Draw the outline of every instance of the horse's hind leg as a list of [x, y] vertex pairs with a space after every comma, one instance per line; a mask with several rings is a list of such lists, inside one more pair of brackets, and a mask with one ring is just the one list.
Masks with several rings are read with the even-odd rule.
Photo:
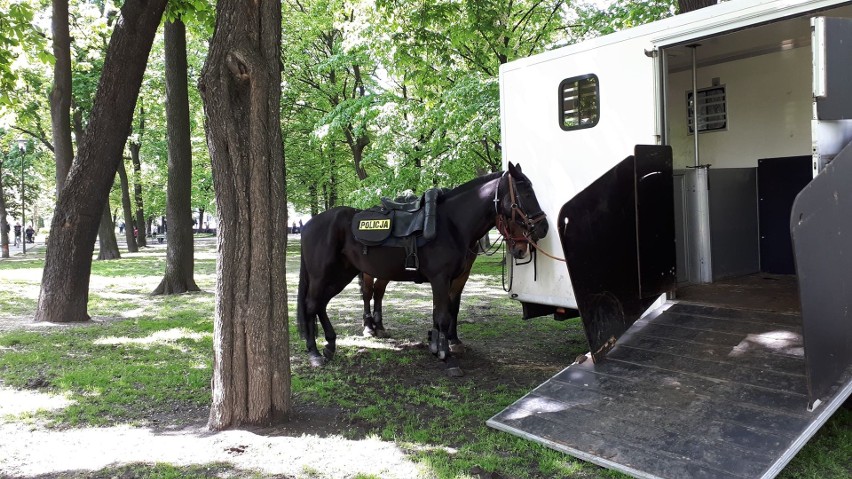
[[314, 367], [318, 367], [323, 366], [326, 362], [326, 358], [319, 354], [316, 341], [317, 331], [317, 325], [316, 320], [319, 310], [325, 311], [325, 307], [320, 308], [317, 300], [313, 297], [306, 299], [306, 308], [307, 320], [305, 326], [305, 340], [310, 364]]
[[336, 350], [336, 333], [328, 317], [325, 306], [317, 314], [322, 325], [325, 336], [326, 342], [323, 352], [324, 357], [329, 360], [333, 358]]
[[376, 279], [373, 288], [373, 295], [374, 309], [372, 315], [376, 336], [381, 338], [388, 337], [388, 335], [383, 324], [382, 304], [384, 295], [389, 281], [382, 279]]

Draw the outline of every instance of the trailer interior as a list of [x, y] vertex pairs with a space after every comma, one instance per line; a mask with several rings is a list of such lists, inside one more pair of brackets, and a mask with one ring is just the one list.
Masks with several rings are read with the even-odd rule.
[[[671, 147], [659, 164], [671, 162], [672, 196], [644, 196], [641, 190], [635, 193], [636, 226], [640, 236], [634, 249], [638, 251], [639, 296], [643, 296], [645, 279], [654, 276], [641, 269], [657, 259], [642, 246], [643, 206], [673, 201], [676, 274], [668, 300], [636, 315], [619, 338], [605, 339], [604, 353], [573, 364], [489, 420], [488, 425], [639, 478], [774, 478], [852, 393], [852, 320], [848, 313], [852, 296], [852, 214], [852, 147], [842, 150], [852, 139], [852, 101], [832, 101], [830, 113], [822, 113], [814, 95], [812, 16], [836, 17], [845, 20], [831, 27], [845, 32], [843, 60], [833, 63], [831, 74], [845, 80], [852, 76], [852, 6], [848, 5], [800, 17], [783, 19], [737, 31], [705, 36], [659, 49], [662, 144]], [[599, 317], [583, 321], [605, 321], [606, 312], [648, 308], [655, 298], [649, 294], [638, 301], [607, 298], [598, 293], [596, 301], [610, 301]], [[578, 211], [618, 184], [604, 181], [586, 199], [574, 198]], [[643, 176], [638, 148], [633, 165], [637, 186]], [[595, 266], [612, 276], [612, 266], [599, 262]], [[582, 287], [572, 271], [572, 281], [579, 297]], [[558, 224], [568, 224], [568, 204]], [[699, 194], [703, 184], [708, 190], [703, 201]]]

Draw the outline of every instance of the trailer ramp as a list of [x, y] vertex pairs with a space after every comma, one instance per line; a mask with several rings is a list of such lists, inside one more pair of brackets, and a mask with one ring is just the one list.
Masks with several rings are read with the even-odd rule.
[[489, 420], [487, 425], [537, 442], [601, 466], [641, 478], [773, 478], [852, 392], [851, 372], [848, 368], [820, 405], [808, 412], [808, 392], [803, 351], [801, 315], [738, 309], [670, 302], [636, 322], [622, 337], [604, 360], [595, 365], [591, 360], [573, 364]]

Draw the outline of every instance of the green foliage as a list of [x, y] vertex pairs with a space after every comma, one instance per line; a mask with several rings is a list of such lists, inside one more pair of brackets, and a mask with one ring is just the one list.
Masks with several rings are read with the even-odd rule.
[[575, 11], [578, 18], [572, 30], [572, 35], [575, 41], [607, 34], [634, 27], [674, 15], [677, 8], [677, 0], [648, 0], [640, 2], [629, 0], [616, 0], [602, 8], [592, 4], [581, 4], [575, 7]]
[[32, 52], [34, 58], [41, 62], [49, 64], [53, 61], [53, 57], [45, 49], [44, 35], [33, 25], [37, 6], [28, 1], [20, 1], [0, 0], [0, 9], [3, 13], [0, 17], [0, 105], [13, 105], [9, 94], [18, 88], [18, 77], [14, 64], [25, 50]]

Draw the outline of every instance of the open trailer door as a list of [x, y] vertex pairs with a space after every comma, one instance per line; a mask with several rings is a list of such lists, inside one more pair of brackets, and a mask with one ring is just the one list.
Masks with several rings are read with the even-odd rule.
[[819, 17], [811, 19], [812, 31], [814, 119], [813, 124], [813, 168], [818, 174], [797, 196], [791, 213], [790, 228], [794, 249], [802, 312], [809, 401], [811, 408], [827, 398], [840, 377], [848, 373], [852, 360], [852, 238], [852, 134], [852, 91], [849, 87], [849, 79], [852, 75], [852, 19]]

